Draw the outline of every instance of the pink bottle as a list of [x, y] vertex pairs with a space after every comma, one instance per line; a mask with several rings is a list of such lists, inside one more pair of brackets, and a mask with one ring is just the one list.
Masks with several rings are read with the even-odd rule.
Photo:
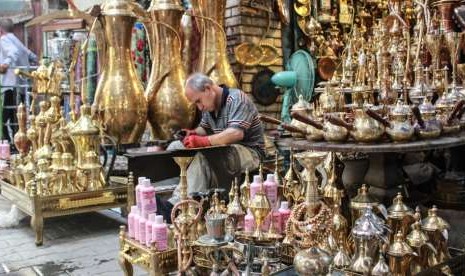
[[135, 217], [137, 216], [138, 210], [137, 206], [131, 206], [131, 211], [129, 215], [128, 216], [128, 234], [130, 238], [134, 238], [135, 236]]
[[151, 247], [150, 246], [152, 242], [152, 234], [153, 226], [155, 221], [156, 215], [155, 213], [151, 213], [150, 215], [149, 213], [149, 218], [146, 223], [146, 237], [145, 242], [147, 247]]
[[281, 205], [279, 209], [280, 210], [278, 210], [281, 216], [281, 221], [282, 229], [285, 229], [286, 225], [291, 213], [291, 210], [289, 209], [289, 205], [287, 201], [283, 201], [282, 203], [281, 201]]
[[264, 183], [264, 187], [266, 195], [270, 203], [271, 208], [273, 209], [277, 208], [277, 199], [278, 189], [276, 181], [275, 183], [275, 178], [274, 174], [268, 174], [267, 177], [266, 181]]
[[140, 189], [140, 196], [142, 208], [142, 216], [146, 219], [148, 219], [148, 216], [153, 213], [156, 213], [157, 207], [156, 209], [155, 189], [151, 184], [150, 179], [145, 179], [142, 181], [142, 185]]
[[157, 252], [158, 251], [164, 251], [168, 249], [168, 230], [167, 226], [164, 222], [163, 220], [163, 216], [159, 215], [158, 214], [155, 218], [155, 223], [153, 224], [152, 231], [152, 241], [156, 243]]
[[139, 228], [138, 226], [139, 231], [139, 235], [137, 240], [142, 244], [145, 244], [146, 236], [146, 224], [147, 220], [142, 216], [140, 216], [139, 219]]
[[139, 240], [139, 221], [141, 217], [140, 216], [140, 211], [138, 208], [134, 211], [136, 211], [134, 215], [134, 238], [135, 240]]
[[140, 212], [142, 209], [142, 203], [140, 195], [140, 190], [142, 187], [142, 183], [145, 178], [146, 180], [146, 177], [138, 177], [138, 183], [135, 189], [136, 197], [136, 204]]
[[246, 216], [244, 218], [244, 231], [247, 232], [253, 232], [255, 229], [255, 223], [253, 215], [251, 213], [250, 209], [248, 209], [247, 212]]
[[2, 143], [0, 145], [0, 158], [6, 160], [8, 160], [10, 157], [10, 146], [8, 142], [8, 140], [2, 140]]
[[250, 185], [250, 200], [252, 200], [254, 198], [255, 194], [259, 192], [260, 191], [262, 182], [261, 177], [260, 175], [255, 175], [254, 174], [253, 181]]
[[276, 233], [281, 234], [282, 232], [282, 225], [281, 216], [278, 210], [273, 210], [271, 214], [269, 215], [272, 217], [273, 223], [273, 228]]

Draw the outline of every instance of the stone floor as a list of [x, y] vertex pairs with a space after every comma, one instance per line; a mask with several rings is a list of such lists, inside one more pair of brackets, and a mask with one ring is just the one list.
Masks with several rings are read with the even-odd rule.
[[[44, 227], [44, 246], [36, 247], [34, 243], [34, 233], [29, 226], [29, 217], [24, 218], [17, 227], [8, 229], [0, 229], [0, 275], [54, 276], [63, 275], [123, 275], [117, 260], [119, 246], [118, 237], [119, 226], [125, 222], [115, 211], [109, 211], [98, 212], [45, 220]], [[9, 212], [11, 204], [0, 195], [0, 213]], [[135, 267], [135, 275], [148, 275], [144, 271]]]

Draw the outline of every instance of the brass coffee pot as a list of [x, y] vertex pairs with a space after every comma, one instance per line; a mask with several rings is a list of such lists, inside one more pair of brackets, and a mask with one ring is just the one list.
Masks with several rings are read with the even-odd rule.
[[103, 126], [107, 134], [114, 137], [118, 144], [127, 144], [139, 142], [146, 126], [147, 114], [147, 103], [145, 98], [142, 84], [137, 77], [131, 54], [130, 48], [132, 29], [138, 15], [142, 9], [138, 4], [130, 0], [107, 0], [102, 4], [101, 16], [98, 17], [103, 27], [105, 44], [105, 54], [102, 58], [101, 69], [101, 75], [96, 90], [95, 99], [92, 108], [99, 121]]
[[[310, 115], [311, 109], [310, 104], [304, 100], [303, 96], [299, 94], [299, 99], [297, 103], [293, 105], [291, 109], [291, 113], [301, 115], [299, 116], [307, 117]], [[295, 127], [304, 131], [307, 131], [307, 125], [299, 120], [293, 118], [290, 124]], [[295, 138], [303, 138], [306, 136], [302, 133], [296, 132], [293, 132], [292, 135]]]
[[415, 126], [415, 131], [418, 136], [423, 139], [430, 139], [439, 137], [441, 133], [442, 129], [441, 123], [437, 120], [436, 116], [436, 112], [435, 108], [428, 99], [425, 98], [424, 102], [418, 107], [413, 107], [412, 111], [417, 120], [417, 124]]
[[363, 213], [365, 208], [371, 208], [375, 209], [378, 208], [379, 204], [377, 200], [372, 197], [369, 193], [369, 189], [368, 185], [364, 184], [363, 184], [361, 188], [358, 189], [358, 193], [355, 197], [351, 199], [350, 204], [352, 221], [352, 225], [354, 225], [354, 223]]
[[148, 11], [151, 21], [145, 24], [148, 31], [148, 35], [152, 59], [152, 65], [150, 77], [145, 92], [148, 103], [148, 119], [151, 125], [153, 136], [159, 139], [168, 139], [172, 137], [174, 132], [183, 128], [191, 128], [194, 120], [196, 111], [195, 104], [189, 102], [184, 93], [186, 74], [181, 56], [181, 41], [179, 33], [182, 14], [184, 10], [178, 0], [152, 0]]
[[395, 106], [390, 110], [389, 117], [389, 121], [387, 121], [386, 133], [389, 135], [390, 139], [394, 142], [400, 142], [409, 141], [413, 137], [414, 131], [414, 127], [411, 122], [410, 117], [410, 108], [406, 105], [403, 104], [401, 100], [398, 100]]
[[[391, 233], [396, 233], [398, 232], [407, 233], [409, 227], [414, 220], [413, 217], [413, 210], [409, 207], [403, 202], [403, 196], [399, 192], [395, 198], [394, 197], [393, 204], [387, 209], [388, 215], [388, 223], [392, 231]], [[394, 239], [394, 234], [392, 234], [390, 240], [393, 241]]]
[[448, 230], [450, 229], [450, 225], [442, 218], [437, 215], [437, 207], [433, 205], [433, 207], [428, 210], [428, 216], [422, 220], [422, 228], [428, 235], [429, 239], [438, 252], [437, 256], [435, 255], [431, 255], [427, 263], [431, 266], [441, 263], [450, 258], [447, 246], [448, 236]]
[[384, 134], [385, 128], [383, 124], [379, 121], [382, 121], [376, 113], [369, 110], [365, 110], [361, 108], [354, 109], [354, 122], [351, 124], [337, 118], [329, 117], [330, 122], [345, 128], [349, 131], [351, 135], [356, 141], [364, 143], [374, 142], [380, 140], [383, 134]]
[[200, 33], [200, 47], [198, 61], [194, 71], [201, 72], [209, 76], [217, 83], [222, 83], [230, 87], [239, 87], [229, 62], [226, 50], [227, 44], [226, 35], [223, 28], [226, 5], [226, 0], [191, 0], [193, 10]]
[[389, 247], [387, 253], [389, 260], [389, 267], [391, 272], [393, 276], [397, 276], [410, 275], [410, 264], [413, 259], [413, 257], [417, 255], [409, 245], [405, 242], [403, 234], [399, 231], [395, 236], [394, 241]]

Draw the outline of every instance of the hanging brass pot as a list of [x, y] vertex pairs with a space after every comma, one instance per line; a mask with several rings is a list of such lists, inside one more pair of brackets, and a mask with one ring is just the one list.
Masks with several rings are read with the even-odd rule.
[[186, 73], [181, 60], [181, 42], [179, 34], [181, 20], [183, 9], [178, 0], [152, 0], [151, 5], [148, 11], [152, 22], [146, 24], [149, 36], [149, 42], [151, 46], [152, 64], [151, 73], [145, 93], [148, 103], [148, 119], [152, 129], [152, 134], [155, 138], [162, 139], [167, 139], [171, 138], [174, 132], [183, 128], [191, 128], [195, 117], [195, 105], [189, 102], [184, 94], [184, 88], [186, 77]]

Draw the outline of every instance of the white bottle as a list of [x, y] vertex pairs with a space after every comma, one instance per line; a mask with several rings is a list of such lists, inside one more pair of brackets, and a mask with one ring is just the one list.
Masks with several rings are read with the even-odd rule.
[[155, 219], [155, 223], [153, 224], [152, 231], [152, 242], [155, 242], [156, 244], [157, 251], [163, 251], [167, 249], [168, 249], [168, 229], [166, 224], [165, 224], [163, 220], [163, 216], [159, 215], [157, 215]]
[[138, 210], [137, 206], [131, 206], [131, 211], [129, 215], [128, 216], [128, 234], [130, 238], [134, 238], [135, 236], [135, 217], [137, 216]]
[[147, 247], [151, 247], [150, 246], [152, 242], [152, 234], [153, 226], [155, 221], [156, 215], [155, 213], [151, 213], [153, 214], [149, 214], [149, 218], [146, 223], [146, 228], [145, 232], [146, 236], [145, 243]]
[[155, 195], [155, 189], [151, 184], [151, 183], [150, 179], [144, 179], [142, 183], [142, 185], [139, 191], [142, 208], [142, 216], [146, 219], [148, 219], [149, 215], [156, 212], [157, 209]]
[[141, 244], [145, 244], [146, 234], [146, 224], [147, 220], [144, 217], [140, 216], [139, 219], [139, 235], [138, 240]]
[[145, 178], [147, 177], [138, 177], [138, 183], [135, 189], [136, 197], [136, 204], [140, 212], [142, 209], [142, 204], [140, 196], [140, 190], [142, 187], [143, 180], [147, 179]]

